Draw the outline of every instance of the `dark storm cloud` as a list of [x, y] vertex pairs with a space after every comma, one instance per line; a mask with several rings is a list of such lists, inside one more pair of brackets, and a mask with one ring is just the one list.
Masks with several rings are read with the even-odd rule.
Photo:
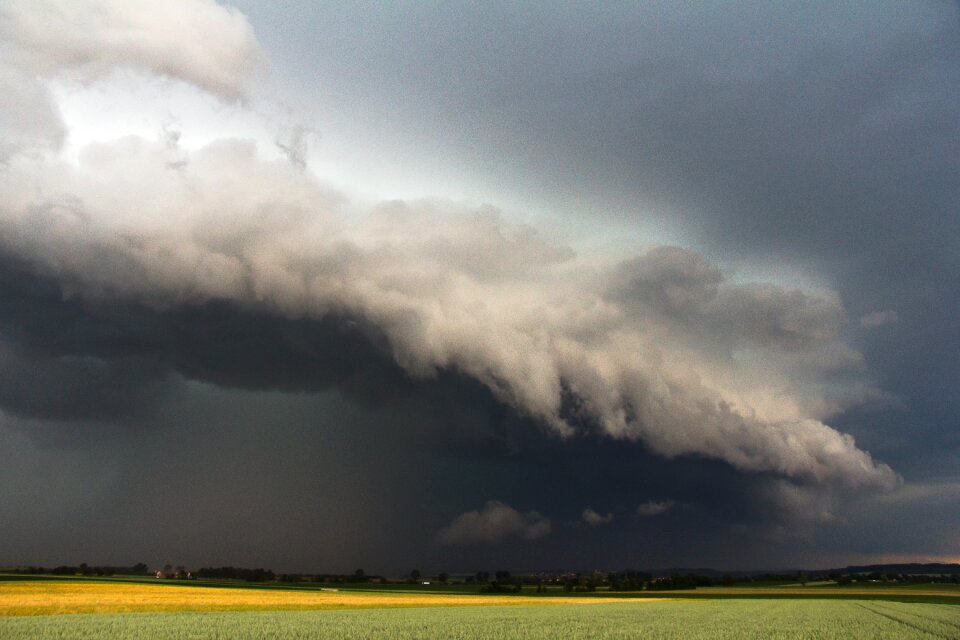
[[[504, 429], [505, 411], [480, 384], [450, 374], [417, 383], [404, 374], [372, 332], [329, 316], [321, 320], [291, 320], [217, 301], [169, 309], [149, 308], [132, 301], [65, 299], [55, 283], [4, 263], [2, 369], [0, 373], [0, 440], [5, 460], [0, 477], [0, 517], [4, 522], [4, 545], [10, 560], [55, 564], [76, 557], [105, 562], [120, 556], [162, 563], [172, 559], [193, 564], [267, 564], [281, 570], [352, 571], [358, 564], [397, 572], [434, 531], [397, 526], [421, 506], [437, 470], [457, 466], [442, 460], [503, 458], [516, 446]], [[438, 512], [434, 529], [454, 514]]]
[[292, 319], [243, 308], [226, 301], [212, 301], [168, 309], [144, 306], [133, 300], [84, 300], [78, 297], [64, 298], [57, 281], [27, 273], [22, 264], [4, 262], [0, 267], [0, 331], [3, 357], [0, 369], [0, 406], [8, 412], [30, 416], [65, 419], [121, 418], [161, 391], [165, 376], [172, 373], [191, 379], [237, 389], [315, 392], [335, 387], [357, 398], [383, 401], [413, 385], [391, 359], [383, 339], [374, 328], [331, 314], [318, 319]]
[[[56, 562], [65, 555], [94, 559], [108, 540], [113, 554], [159, 562], [259, 562], [279, 568], [350, 571], [353, 564], [405, 571], [400, 557], [425, 567], [526, 566], [656, 566], [664, 556], [690, 562], [706, 558], [652, 539], [674, 539], [695, 521], [742, 541], [729, 527], [745, 527], [768, 544], [772, 523], [795, 521], [794, 505], [786, 505], [726, 465], [694, 459], [666, 461], [636, 445], [626, 446], [582, 436], [570, 442], [545, 438], [541, 428], [500, 404], [482, 384], [446, 372], [429, 381], [410, 381], [371, 335], [334, 321], [290, 320], [220, 302], [158, 310], [131, 302], [64, 299], [54, 284], [6, 265], [4, 296], [7, 340], [24, 354], [18, 365], [33, 376], [46, 363], [56, 363], [59, 385], [46, 387], [38, 416], [23, 410], [22, 381], [5, 388], [6, 448], [24, 464], [7, 467], [18, 500], [6, 502], [8, 547], [28, 557], [41, 541], [59, 552], [42, 556]], [[577, 519], [581, 514], [571, 504], [591, 503], [613, 520], [619, 546], [583, 556], [581, 539], [560, 529], [542, 537], [547, 521]], [[675, 502], [691, 506], [679, 517], [645, 525], [633, 519], [638, 505]], [[135, 362], [128, 379], [108, 380], [70, 368], [75, 361], [112, 371]], [[499, 497], [507, 517], [478, 510], [475, 526], [454, 517]], [[722, 548], [712, 541], [713, 562], [741, 562], [733, 542]], [[65, 545], [55, 523], [62, 517], [74, 517], [76, 532]], [[184, 521], [191, 535], [221, 540], [217, 549], [186, 544]], [[499, 543], [536, 536], [537, 548], [524, 550]], [[643, 550], [624, 551], [624, 542], [639, 535], [648, 540]], [[42, 468], [57, 468], [60, 482], [36, 476]], [[334, 386], [352, 402], [316, 394]], [[212, 384], [198, 388], [184, 387], [183, 377]], [[89, 425], [90, 417], [113, 421], [118, 427]], [[295, 522], [299, 535], [269, 522]], [[492, 542], [487, 550], [455, 542]], [[39, 539], [32, 533], [38, 526], [47, 532]], [[81, 505], [74, 516], [66, 503]], [[389, 529], [389, 541], [375, 534]]]
[[[955, 5], [778, 7], [488, 5], [411, 11], [315, 5], [299, 24], [319, 31], [283, 43], [302, 54], [321, 90], [351, 98], [350, 114], [401, 146], [437, 150], [509, 190], [552, 204], [674, 231], [700, 248], [658, 247], [621, 259], [581, 255], [493, 209], [428, 198], [358, 207], [311, 175], [304, 127], [278, 142], [289, 163], [262, 160], [253, 142], [226, 138], [195, 150], [180, 149], [176, 137], [109, 140], [82, 149], [75, 164], [46, 155], [65, 139], [47, 79], [96, 83], [117, 67], [178, 79], [230, 101], [265, 91], [250, 80], [262, 55], [246, 17], [209, 1], [185, 0], [163, 15], [100, 0], [98, 15], [50, 2], [49, 25], [38, 31], [25, 1], [0, 10], [0, 30], [9, 40], [0, 80], [16, 98], [0, 126], [0, 439], [26, 463], [0, 474], [12, 487], [0, 508], [23, 521], [7, 546], [28, 555], [34, 530], [50, 522], [89, 477], [74, 555], [96, 548], [97, 537], [138, 553], [96, 518], [105, 517], [157, 556], [190, 547], [190, 534], [223, 541], [223, 564], [278, 557], [294, 570], [300, 557], [319, 564], [410, 557], [464, 567], [479, 562], [656, 566], [665, 557], [691, 563], [777, 563], [817, 544], [839, 549], [847, 505], [874, 491], [897, 489], [899, 476], [866, 450], [915, 469], [931, 447], [955, 457], [955, 368], [957, 280], [956, 191], [950, 152], [956, 148], [957, 14]], [[816, 291], [777, 283], [780, 262], [830, 284]], [[70, 481], [29, 482], [44, 466], [60, 464]], [[732, 275], [727, 269], [775, 263], [772, 277]], [[157, 512], [165, 521], [144, 537], [143, 518]], [[133, 24], [157, 40], [118, 38]], [[512, 548], [504, 541], [535, 537], [537, 547]], [[229, 533], [230, 516], [246, 522], [245, 534]], [[877, 498], [865, 520], [892, 507]], [[604, 527], [551, 527], [583, 519]], [[82, 41], [71, 37], [80, 18], [88, 22]], [[329, 549], [310, 550], [313, 535]], [[198, 30], [168, 28], [185, 20]]]
[[[282, 386], [311, 371], [309, 361], [285, 356], [343, 343], [304, 334], [342, 317], [369, 328], [407, 375], [426, 379], [448, 369], [480, 381], [503, 402], [561, 434], [572, 433], [563, 398], [573, 395], [580, 414], [602, 434], [643, 441], [663, 455], [701, 454], [720, 458], [746, 471], [771, 471], [816, 482], [890, 488], [897, 483], [895, 474], [820, 420], [871, 389], [834, 383], [832, 391], [823, 391], [817, 377], [858, 365], [857, 355], [844, 347], [838, 332], [844, 310], [832, 299], [770, 285], [743, 285], [725, 281], [709, 263], [687, 251], [654, 249], [626, 266], [594, 268], [574, 274], [570, 250], [543, 242], [532, 228], [509, 224], [494, 210], [463, 211], [431, 201], [380, 207], [352, 228], [337, 214], [323, 209], [336, 199], [303, 176], [254, 161], [247, 146], [233, 142], [214, 145], [175, 173], [164, 166], [165, 147], [126, 140], [91, 151], [96, 177], [82, 173], [67, 179], [85, 193], [66, 209], [45, 199], [7, 208], [10, 233], [3, 243], [6, 253], [60, 284], [64, 295], [108, 308], [123, 301], [163, 311], [164, 326], [150, 327], [153, 317], [144, 315], [145, 343], [129, 337], [128, 354], [141, 349], [189, 353], [192, 361], [175, 363], [185, 374], [242, 387], [246, 369], [256, 366]], [[280, 317], [282, 330], [241, 320], [228, 328], [216, 313], [223, 306], [248, 312], [247, 318]], [[117, 182], [157, 178], [134, 196], [112, 193], [106, 170], [118, 170]], [[763, 359], [765, 351], [795, 350], [813, 378], [808, 385], [788, 358]], [[327, 357], [331, 366], [363, 369], [364, 353], [355, 358]], [[179, 219], [160, 225], [146, 214], [152, 206]], [[203, 371], [206, 358], [228, 362], [218, 370]], [[687, 270], [706, 274], [706, 285], [693, 278], [677, 275]], [[278, 181], [285, 189], [283, 199], [271, 195]], [[115, 318], [103, 317], [108, 332]], [[227, 175], [236, 188], [223, 188]], [[128, 160], [117, 166], [118, 152]]]
[[[960, 13], [955, 2], [910, 3], [701, 4], [679, 7], [653, 3], [601, 6], [485, 3], [481, 8], [456, 5], [420, 12], [321, 9], [293, 22], [286, 13], [262, 15], [260, 39], [283, 56], [296, 45], [317, 53], [315, 100], [334, 109], [343, 102], [372, 115], [380, 150], [407, 150], [414, 135], [426, 151], [419, 161], [439, 172], [455, 156], [489, 187], [535, 199], [569, 215], [570, 222], [617, 220], [623, 233], [655, 231], [682, 236], [727, 266], [755, 265], [755, 270], [790, 279], [794, 269], [835, 287], [852, 318], [899, 318], [882, 327], [845, 328], [879, 386], [893, 396], [876, 408], [848, 411], [835, 419], [869, 449], [920, 476], [955, 465], [960, 447], [957, 424], [960, 339], [955, 318], [960, 305], [960, 237], [955, 215], [960, 199], [956, 157], [960, 146]], [[294, 55], [284, 73], [302, 79]], [[299, 39], [297, 24], [317, 37]], [[258, 2], [243, 7], [259, 16]]]
[[[271, 491], [281, 493], [289, 508], [307, 509], [311, 499], [300, 483], [318, 487], [315, 508], [339, 514], [296, 517], [315, 536], [318, 527], [349, 536], [350, 524], [392, 529], [392, 542], [376, 541], [377, 553], [350, 548], [345, 557], [389, 564], [402, 554], [469, 568], [475, 562], [533, 563], [530, 557], [495, 545], [513, 536], [541, 538], [549, 519], [576, 519], [568, 501], [596, 504], [625, 523], [617, 535], [630, 537], [632, 516], [638, 504], [679, 501], [721, 530], [732, 522], [759, 530], [773, 522], [797, 521], [797, 504], [784, 504], [779, 493], [769, 494], [725, 465], [712, 466], [699, 459], [665, 461], [641, 447], [599, 443], [585, 434], [569, 442], [544, 438], [543, 430], [498, 401], [483, 384], [447, 371], [430, 380], [413, 380], [395, 363], [384, 340], [374, 331], [337, 317], [291, 319], [222, 300], [159, 308], [120, 298], [65, 297], [54, 280], [23, 272], [23, 266], [7, 262], [3, 271], [4, 339], [18, 359], [4, 361], [10, 375], [0, 378], [0, 396], [11, 446], [23, 460], [41, 460], [89, 488], [82, 501], [90, 511], [80, 528], [91, 537], [79, 536], [66, 552], [83, 555], [100, 540], [116, 540], [116, 549], [138, 552], [115, 531], [103, 531], [103, 522], [122, 522], [121, 531], [135, 532], [136, 520], [155, 513], [174, 514], [147, 537], [135, 534], [153, 558], [164, 558], [182, 537], [178, 523], [188, 518], [194, 530], [234, 541], [213, 555], [232, 563], [253, 539], [220, 530], [228, 511], [258, 523], [252, 530], [274, 541], [257, 545], [264, 559], [279, 558], [292, 570], [302, 566], [284, 550], [305, 543], [266, 527], [263, 518], [283, 518], [287, 510], [272, 506]], [[369, 487], [362, 512], [343, 520], [354, 491], [330, 491], [330, 484], [314, 485], [331, 472], [366, 475], [371, 462], [382, 475], [407, 478], [401, 486], [386, 477]], [[38, 526], [61, 516], [68, 486], [39, 482], [35, 485], [50, 494], [25, 512], [12, 506], [11, 521]], [[562, 532], [538, 551], [539, 562], [579, 563], [577, 540]], [[408, 531], [389, 524], [401, 504], [415, 513], [424, 502], [410, 493], [416, 486], [429, 493], [429, 503], [448, 506], [419, 514], [420, 524]], [[309, 402], [305, 398], [332, 388], [367, 409], [329, 409], [330, 401]], [[496, 551], [468, 552], [432, 547], [432, 540], [494, 542]], [[505, 518], [483, 509], [469, 522], [453, 517], [497, 497], [503, 499]], [[29, 549], [29, 528], [11, 527], [11, 548]], [[646, 535], [663, 535], [690, 523], [686, 518], [665, 521]], [[184, 378], [211, 384], [212, 402], [184, 386]], [[301, 556], [321, 567], [346, 561], [318, 552]], [[618, 567], [620, 551], [594, 555], [592, 561]], [[793, 492], [812, 497], [799, 505], [806, 510], [819, 493], [801, 483]], [[629, 556], [646, 567], [658, 556], [647, 551]], [[268, 444], [271, 437], [295, 441], [302, 450]], [[347, 468], [336, 457], [352, 449], [347, 458], [367, 452]], [[685, 558], [683, 547], [660, 546], [657, 551]], [[452, 479], [443, 490], [433, 484], [437, 473]], [[91, 419], [111, 421], [121, 429], [88, 424]], [[192, 551], [195, 562], [206, 562], [209, 551]], [[171, 473], [183, 479], [161, 492]], [[42, 447], [28, 445], [15, 434], [26, 434]], [[281, 393], [272, 399], [249, 400], [270, 391]], [[17, 488], [34, 472], [21, 471]], [[737, 559], [732, 550], [714, 557]]]

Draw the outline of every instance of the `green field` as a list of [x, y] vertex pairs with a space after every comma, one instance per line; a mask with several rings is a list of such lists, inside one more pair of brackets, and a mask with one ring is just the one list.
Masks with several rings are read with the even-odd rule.
[[659, 639], [832, 639], [869, 638], [873, 639], [960, 638], [960, 607], [945, 605], [835, 600], [678, 600], [653, 602], [514, 606], [502, 606], [288, 612], [168, 613], [99, 614], [0, 618], [0, 639], [139, 639], [264, 638], [285, 639], [334, 638], [347, 640], [437, 638], [478, 639], [519, 638], [534, 640], [551, 640], [562, 637], [608, 639], [644, 638]]
[[345, 588], [333, 590], [318, 587], [160, 581], [137, 578], [0, 578], [0, 639], [140, 639], [273, 638], [279, 640], [313, 638], [381, 638], [385, 640], [417, 638], [515, 638], [536, 640], [563, 637], [588, 638], [777, 638], [781, 639], [918, 638], [960, 639], [960, 590], [954, 585], [829, 585], [704, 588], [684, 591], [619, 593], [490, 595], [445, 593], [426, 589], [365, 590]]

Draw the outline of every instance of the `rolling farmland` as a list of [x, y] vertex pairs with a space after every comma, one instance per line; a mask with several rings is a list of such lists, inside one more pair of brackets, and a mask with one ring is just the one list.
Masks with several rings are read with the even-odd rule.
[[955, 590], [861, 589], [847, 593], [840, 589], [808, 588], [804, 597], [791, 597], [795, 588], [707, 590], [665, 598], [458, 595], [416, 592], [405, 593], [237, 588], [111, 581], [21, 580], [0, 583], [0, 638], [76, 638], [81, 640], [159, 638], [398, 638], [519, 638], [537, 640], [572, 634], [579, 638], [843, 638], [960, 638], [960, 605], [896, 600], [928, 597], [933, 602], [960, 602]]

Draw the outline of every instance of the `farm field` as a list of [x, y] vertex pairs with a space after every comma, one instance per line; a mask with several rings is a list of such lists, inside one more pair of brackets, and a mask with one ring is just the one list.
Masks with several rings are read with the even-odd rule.
[[[839, 586], [835, 584], [791, 586], [725, 587], [701, 587], [691, 592], [690, 597], [719, 598], [815, 598], [871, 600], [888, 600], [902, 602], [925, 603], [934, 603], [960, 605], [960, 586], [944, 584], [876, 584]], [[687, 597], [684, 592], [672, 592], [677, 597]]]
[[0, 621], [8, 617], [104, 613], [328, 610], [362, 608], [381, 608], [475, 606], [582, 603], [599, 602], [575, 597], [551, 598], [547, 599], [523, 596], [485, 595], [456, 595], [410, 592], [370, 592], [303, 589], [210, 587], [185, 584], [150, 584], [114, 581], [19, 580], [0, 582]]
[[[610, 591], [602, 588], [594, 592], [578, 593], [573, 596], [581, 601], [585, 599], [674, 599], [678, 598], [687, 599], [755, 598], [764, 599], [831, 599], [890, 600], [904, 602], [950, 604], [960, 605], [960, 585], [948, 584], [859, 583], [840, 586], [833, 582], [825, 582], [805, 585], [795, 584], [764, 584], [733, 586], [700, 587], [686, 590], [644, 591]], [[570, 594], [552, 586], [546, 593], [537, 594], [531, 585], [524, 589], [524, 595], [543, 599], [570, 598]], [[384, 585], [373, 588], [365, 585], [343, 585], [343, 591], [379, 593], [398, 592], [394, 585]], [[478, 593], [474, 587], [474, 591], [465, 593]]]
[[960, 634], [960, 607], [947, 605], [837, 600], [671, 600], [543, 605], [364, 609], [360, 610], [180, 613], [144, 613], [0, 617], [0, 637], [10, 640], [68, 638], [80, 640], [160, 638], [174, 640], [210, 638], [279, 639], [336, 638], [346, 640], [374, 638], [405, 640], [418, 638], [507, 639], [543, 640], [566, 637], [607, 640], [633, 638], [676, 639], [848, 639], [852, 638], [897, 639], [957, 638]]

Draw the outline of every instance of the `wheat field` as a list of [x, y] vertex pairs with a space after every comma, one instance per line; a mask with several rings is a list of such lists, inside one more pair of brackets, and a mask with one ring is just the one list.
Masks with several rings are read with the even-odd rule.
[[194, 613], [141, 613], [0, 617], [0, 637], [9, 640], [145, 640], [269, 639], [280, 640], [336, 639], [341, 640], [416, 640], [434, 638], [465, 640], [555, 640], [562, 637], [583, 640], [623, 640], [640, 638], [655, 640], [938, 640], [960, 638], [960, 607], [949, 605], [831, 600], [730, 600], [686, 600], [591, 604], [586, 601], [565, 605], [399, 608], [323, 611], [250, 611]]

